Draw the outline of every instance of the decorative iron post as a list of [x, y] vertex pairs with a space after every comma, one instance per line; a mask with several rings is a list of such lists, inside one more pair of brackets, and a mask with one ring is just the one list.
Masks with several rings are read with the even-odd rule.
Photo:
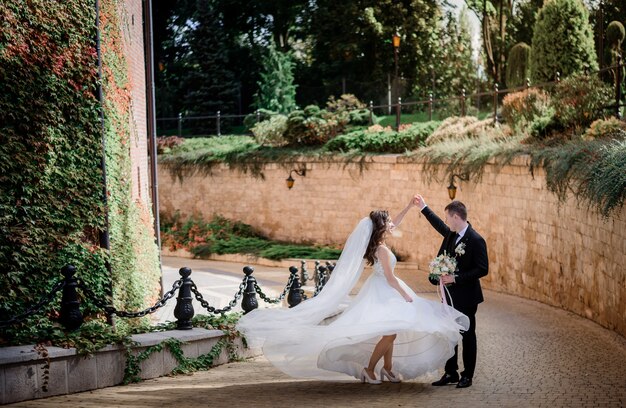
[[192, 303], [193, 297], [192, 299], [191, 287], [193, 283], [190, 277], [192, 271], [189, 267], [184, 267], [179, 270], [179, 274], [181, 275], [183, 282], [180, 288], [174, 312], [174, 315], [177, 319], [177, 330], [188, 330], [192, 329], [192, 325], [191, 320], [194, 315], [194, 309]]
[[302, 285], [306, 285], [306, 284], [309, 279], [308, 273], [306, 265], [306, 261], [302, 260], [301, 261], [301, 283]]
[[179, 112], [178, 115], [178, 121], [177, 119], [178, 125], [178, 137], [182, 137], [182, 113]]
[[290, 307], [293, 307], [299, 304], [302, 300], [302, 291], [301, 286], [298, 275], [298, 267], [292, 266], [288, 269], [290, 270], [292, 283], [289, 292], [287, 301]]
[[498, 85], [496, 82], [494, 85], [494, 97], [493, 101], [494, 105], [494, 125], [498, 125], [497, 111], [498, 107]]
[[428, 107], [429, 111], [429, 121], [432, 121], [433, 105], [433, 92], [429, 93]]
[[526, 80], [526, 89], [529, 89], [530, 87], [530, 78], [527, 77]]
[[83, 317], [81, 311], [76, 289], [78, 284], [77, 280], [75, 277], [76, 268], [72, 265], [65, 265], [61, 271], [65, 278], [65, 283], [62, 296], [60, 316], [60, 323], [64, 326], [66, 330], [72, 331], [77, 329], [83, 324]]
[[557, 71], [556, 73], [556, 77], [555, 80], [557, 84], [560, 83], [560, 72]]
[[218, 109], [216, 118], [217, 130], [217, 136], [221, 136], [220, 121], [221, 123], [221, 113]]
[[244, 292], [242, 301], [241, 306], [245, 314], [253, 310], [258, 308], [258, 302], [256, 298], [256, 279], [252, 276], [251, 276], [254, 271], [252, 267], [247, 266], [242, 269], [246, 276], [247, 282], [246, 288]]
[[466, 114], [465, 100], [466, 98], [465, 92], [466, 92], [464, 88], [463, 87], [461, 94], [461, 100], [460, 98], [461, 104], [461, 116], [465, 116]]
[[256, 123], [259, 123], [260, 121], [260, 112], [258, 108], [256, 111]]
[[373, 122], [373, 101], [370, 100], [369, 105], [369, 124], [371, 125], [375, 124]]

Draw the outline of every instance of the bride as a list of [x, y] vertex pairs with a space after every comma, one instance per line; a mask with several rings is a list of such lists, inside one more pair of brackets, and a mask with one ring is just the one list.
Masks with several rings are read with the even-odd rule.
[[[261, 347], [265, 356], [273, 365], [290, 376], [326, 380], [345, 380], [350, 376], [372, 384], [379, 384], [385, 379], [395, 383], [435, 372], [454, 354], [454, 348], [461, 338], [460, 331], [469, 329], [469, 319], [448, 305], [418, 297], [405, 283], [394, 275], [395, 257], [385, 243], [385, 239], [395, 227], [387, 211], [377, 210], [361, 220], [349, 237], [330, 278], [320, 293], [292, 308], [256, 309], [242, 317], [237, 326], [251, 347]], [[357, 295], [342, 313], [336, 316], [362, 272], [366, 262], [373, 266], [373, 271]], [[414, 199], [394, 220], [398, 225], [411, 207], [416, 205]], [[329, 317], [335, 317], [329, 324]]]

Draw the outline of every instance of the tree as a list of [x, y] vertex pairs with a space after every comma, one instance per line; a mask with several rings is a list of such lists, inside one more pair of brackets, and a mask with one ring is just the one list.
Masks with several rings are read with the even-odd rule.
[[516, 44], [525, 43], [532, 47], [532, 40], [536, 14], [541, 7], [543, 6], [544, 0], [523, 0], [515, 4], [513, 15], [511, 15], [508, 27], [506, 45], [506, 49], [510, 51]]
[[552, 0], [547, 2], [537, 15], [532, 42], [531, 63], [531, 77], [534, 82], [542, 82], [552, 80], [558, 71], [564, 77], [587, 70], [597, 70], [598, 66], [593, 39], [592, 29], [589, 23], [588, 12], [580, 0]]
[[453, 13], [447, 13], [442, 24], [437, 59], [438, 65], [433, 79], [432, 92], [436, 98], [454, 96], [458, 96], [464, 88], [468, 94], [476, 86], [478, 67], [473, 58], [472, 51], [471, 37], [467, 9], [463, 8], [459, 14], [458, 19]]
[[265, 109], [286, 114], [296, 109], [295, 97], [296, 91], [296, 86], [292, 83], [294, 82], [292, 57], [287, 53], [276, 50], [276, 45], [272, 42], [269, 47], [267, 53], [262, 62], [263, 70], [260, 81], [258, 83], [259, 89], [255, 96], [255, 106], [259, 109]]
[[214, 0], [199, 0], [191, 21], [187, 23], [189, 29], [183, 33], [183, 40], [187, 42], [189, 51], [187, 71], [181, 80], [185, 89], [183, 106], [189, 114], [213, 114], [218, 111], [227, 112], [233, 112], [236, 102], [238, 85], [229, 66], [227, 44], [222, 39], [222, 17], [217, 8]]
[[522, 42], [515, 45], [510, 51], [507, 63], [506, 74], [506, 87], [511, 88], [518, 87], [524, 85], [530, 76], [530, 59], [531, 47], [527, 44]]

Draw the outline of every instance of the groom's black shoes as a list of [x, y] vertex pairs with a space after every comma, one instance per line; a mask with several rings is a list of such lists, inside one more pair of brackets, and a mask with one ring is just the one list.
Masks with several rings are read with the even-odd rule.
[[464, 376], [462, 376], [458, 382], [458, 383], [456, 386], [456, 388], [466, 388], [471, 386], [472, 384], [472, 379]]
[[[441, 379], [432, 383], [433, 386], [443, 386], [445, 385], [459, 382], [459, 378], [458, 374], [451, 374], [445, 373], [441, 378]], [[471, 384], [471, 379], [470, 382]]]

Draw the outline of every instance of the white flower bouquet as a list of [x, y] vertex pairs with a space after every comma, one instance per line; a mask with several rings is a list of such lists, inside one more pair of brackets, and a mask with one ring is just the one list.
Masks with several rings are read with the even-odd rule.
[[457, 266], [457, 261], [456, 256], [462, 256], [465, 252], [465, 244], [461, 242], [455, 249], [455, 256], [448, 255], [446, 251], [432, 260], [429, 265], [429, 277], [438, 281], [442, 275], [454, 274], [456, 270]]

